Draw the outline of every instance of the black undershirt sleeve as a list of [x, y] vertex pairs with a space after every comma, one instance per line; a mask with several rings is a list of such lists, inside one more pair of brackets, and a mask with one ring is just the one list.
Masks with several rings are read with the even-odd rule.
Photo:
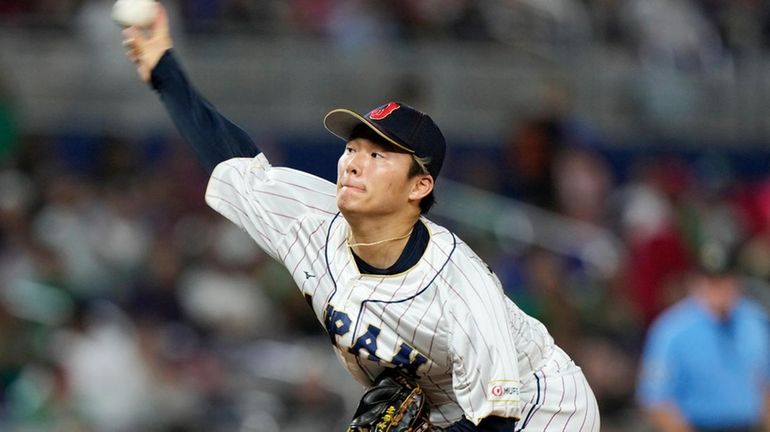
[[163, 55], [151, 73], [151, 85], [158, 92], [166, 110], [182, 136], [193, 148], [206, 169], [211, 172], [216, 165], [225, 160], [236, 157], [253, 157], [259, 154], [260, 150], [246, 132], [225, 117], [192, 86], [175, 57], [172, 49], [168, 49]]

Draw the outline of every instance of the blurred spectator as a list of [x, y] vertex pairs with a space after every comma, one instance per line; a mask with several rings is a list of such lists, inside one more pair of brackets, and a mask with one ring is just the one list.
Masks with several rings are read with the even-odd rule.
[[312, 36], [325, 35], [329, 21], [334, 9], [335, 0], [292, 0], [288, 2], [289, 16], [289, 22], [295, 28], [301, 32]]
[[700, 70], [721, 60], [724, 53], [721, 41], [716, 30], [704, 16], [693, 0], [627, 0], [624, 15], [626, 20], [638, 45], [639, 55], [642, 61], [658, 65], [685, 70]]
[[31, 2], [33, 6], [31, 12], [33, 12], [31, 23], [50, 30], [55, 28], [67, 31], [71, 29], [73, 20], [82, 1], [83, 0], [36, 0]]
[[[530, 10], [525, 15], [529, 15], [529, 21], [536, 39], [550, 41], [563, 46], [567, 46], [587, 40], [591, 32], [589, 18], [585, 5], [577, 0], [553, 0], [545, 2], [534, 0], [521, 0], [513, 3]], [[514, 8], [510, 3], [508, 7]]]
[[66, 278], [65, 283], [81, 298], [103, 295], [109, 286], [106, 282], [110, 276], [108, 270], [101, 265], [93, 247], [93, 239], [90, 235], [94, 195], [93, 185], [81, 178], [77, 174], [61, 172], [59, 175], [51, 178], [45, 191], [45, 204], [35, 218], [32, 229], [36, 238], [40, 239], [41, 243], [62, 257]]
[[575, 361], [580, 365], [591, 385], [592, 389], [596, 395], [602, 417], [602, 431], [606, 432], [617, 431], [628, 431], [631, 426], [640, 423], [632, 404], [635, 389], [636, 361], [635, 353], [628, 350], [623, 346], [612, 340], [602, 337], [584, 335], [575, 346]]
[[568, 217], [584, 222], [600, 226], [605, 226], [607, 222], [609, 197], [613, 187], [613, 179], [607, 162], [596, 152], [586, 149], [571, 147], [559, 153], [555, 159], [553, 168], [556, 205], [559, 212]]
[[553, 253], [538, 247], [532, 246], [519, 260], [499, 263], [503, 265], [500, 275], [507, 293], [526, 312], [542, 321], [548, 328], [555, 341], [567, 352], [571, 353], [575, 345], [580, 343], [576, 340], [579, 330], [578, 310], [570, 297], [569, 275], [566, 260]]
[[186, 0], [181, 3], [182, 12], [186, 25], [186, 30], [198, 31], [215, 30], [221, 23], [221, 15], [225, 6], [226, 0]]
[[56, 354], [65, 373], [74, 405], [74, 410], [82, 414], [85, 420], [97, 430], [128, 431], [147, 428], [152, 417], [154, 385], [147, 366], [140, 354], [128, 317], [124, 316], [116, 309], [105, 303], [87, 311], [81, 326], [60, 333]]
[[557, 155], [562, 146], [562, 127], [559, 119], [548, 117], [541, 118], [536, 117], [527, 120], [520, 124], [507, 140], [504, 147], [506, 167], [509, 176], [506, 180], [507, 194], [522, 201], [548, 209], [555, 209], [556, 202], [553, 166]]
[[285, 24], [278, 19], [280, 16], [278, 8], [282, 2], [274, 0], [264, 0], [257, 2], [250, 0], [231, 0], [224, 5], [223, 17], [228, 28], [249, 32], [249, 34], [260, 33], [270, 34], [271, 33], [278, 33]]
[[707, 73], [729, 63], [730, 59], [716, 30], [692, 0], [627, 0], [623, 10], [622, 19], [629, 31], [643, 73], [635, 74], [635, 104], [640, 110], [640, 120], [655, 130], [664, 130], [675, 126], [676, 120], [685, 118], [702, 108], [700, 99], [703, 93], [691, 76]]
[[676, 213], [667, 193], [679, 179], [675, 176], [670, 176], [671, 168], [679, 165], [654, 160], [641, 163], [639, 178], [624, 185], [617, 193], [620, 204], [619, 217], [621, 237], [628, 249], [627, 258], [624, 268], [629, 294], [646, 327], [659, 312], [682, 296], [679, 287], [686, 271], [689, 267], [689, 250], [679, 227]]
[[450, 24], [449, 29], [450, 35], [455, 39], [473, 41], [491, 41], [492, 37], [489, 30], [484, 10], [481, 2], [471, 1], [465, 1], [461, 6], [458, 14]]
[[274, 308], [263, 289], [255, 280], [251, 273], [264, 256], [254, 243], [238, 228], [220, 218], [217, 222], [211, 235], [213, 249], [211, 254], [205, 261], [190, 266], [180, 275], [179, 300], [186, 314], [197, 324], [213, 331], [218, 338], [225, 340], [243, 340], [257, 336], [268, 337], [277, 334], [280, 326], [274, 314]]
[[138, 321], [156, 324], [164, 324], [174, 322], [182, 322], [187, 318], [180, 303], [177, 287], [183, 263], [181, 258], [167, 238], [161, 238], [154, 243], [151, 252], [147, 255], [144, 267], [145, 271], [137, 277], [127, 295], [126, 306], [128, 313]]
[[371, 0], [337, 0], [337, 1], [329, 16], [327, 31], [333, 41], [340, 47], [347, 50], [364, 49], [371, 46], [372, 41], [392, 39], [395, 32], [393, 21], [389, 16], [390, 11], [382, 2]]
[[740, 252], [739, 262], [741, 269], [751, 276], [766, 282], [770, 281], [770, 180], [766, 179], [756, 184], [748, 185], [740, 193], [739, 207], [743, 222], [750, 235]]
[[763, 9], [767, 9], [766, 2], [755, 0], [727, 1], [723, 0], [699, 0], [700, 5], [706, 16], [720, 35], [725, 45], [737, 60], [742, 60], [744, 56], [760, 49], [762, 44]]
[[706, 240], [699, 249], [697, 257], [698, 268], [688, 282], [689, 295], [661, 315], [652, 326], [646, 342], [639, 382], [638, 397], [652, 424], [660, 431], [757, 431], [770, 426], [770, 329], [766, 312], [758, 305], [741, 294], [741, 279], [733, 272], [734, 253], [722, 244]]
[[628, 34], [620, 18], [621, 14], [621, 10], [625, 2], [624, 0], [584, 0], [587, 6], [594, 38], [606, 42], [614, 47], [619, 47], [628, 46]]

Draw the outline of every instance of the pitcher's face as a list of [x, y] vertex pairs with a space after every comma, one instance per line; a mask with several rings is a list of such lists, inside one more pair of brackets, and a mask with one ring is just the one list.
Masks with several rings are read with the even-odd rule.
[[337, 206], [344, 215], [385, 215], [395, 213], [406, 207], [413, 192], [417, 177], [409, 178], [409, 172], [412, 162], [412, 155], [374, 142], [365, 138], [357, 138], [348, 142], [338, 162], [337, 195]]

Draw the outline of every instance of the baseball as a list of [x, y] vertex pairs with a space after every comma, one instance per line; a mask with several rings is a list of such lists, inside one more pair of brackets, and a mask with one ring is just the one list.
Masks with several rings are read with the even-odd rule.
[[117, 0], [114, 4], [112, 10], [112, 19], [121, 26], [125, 27], [132, 26], [145, 27], [151, 23], [155, 16], [157, 2], [154, 0]]

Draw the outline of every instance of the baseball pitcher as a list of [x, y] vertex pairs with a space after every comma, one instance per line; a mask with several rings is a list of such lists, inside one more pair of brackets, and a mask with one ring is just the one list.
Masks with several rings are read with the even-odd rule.
[[434, 201], [433, 190], [445, 156], [445, 140], [439, 128], [428, 115], [399, 102], [389, 102], [362, 115], [347, 109], [334, 109], [322, 120], [326, 128], [344, 142], [338, 163], [336, 184], [304, 172], [272, 165], [247, 134], [219, 113], [189, 82], [176, 59], [165, 12], [161, 6], [154, 21], [146, 31], [132, 27], [124, 30], [124, 44], [141, 77], [157, 92], [176, 127], [212, 171], [205, 198], [208, 205], [247, 232], [262, 249], [286, 267], [327, 333], [334, 351], [349, 373], [368, 388], [351, 422], [350, 431], [600, 431], [599, 411], [593, 394], [580, 368], [558, 347], [542, 324], [521, 311], [504, 293], [497, 277], [461, 238], [425, 217]]

